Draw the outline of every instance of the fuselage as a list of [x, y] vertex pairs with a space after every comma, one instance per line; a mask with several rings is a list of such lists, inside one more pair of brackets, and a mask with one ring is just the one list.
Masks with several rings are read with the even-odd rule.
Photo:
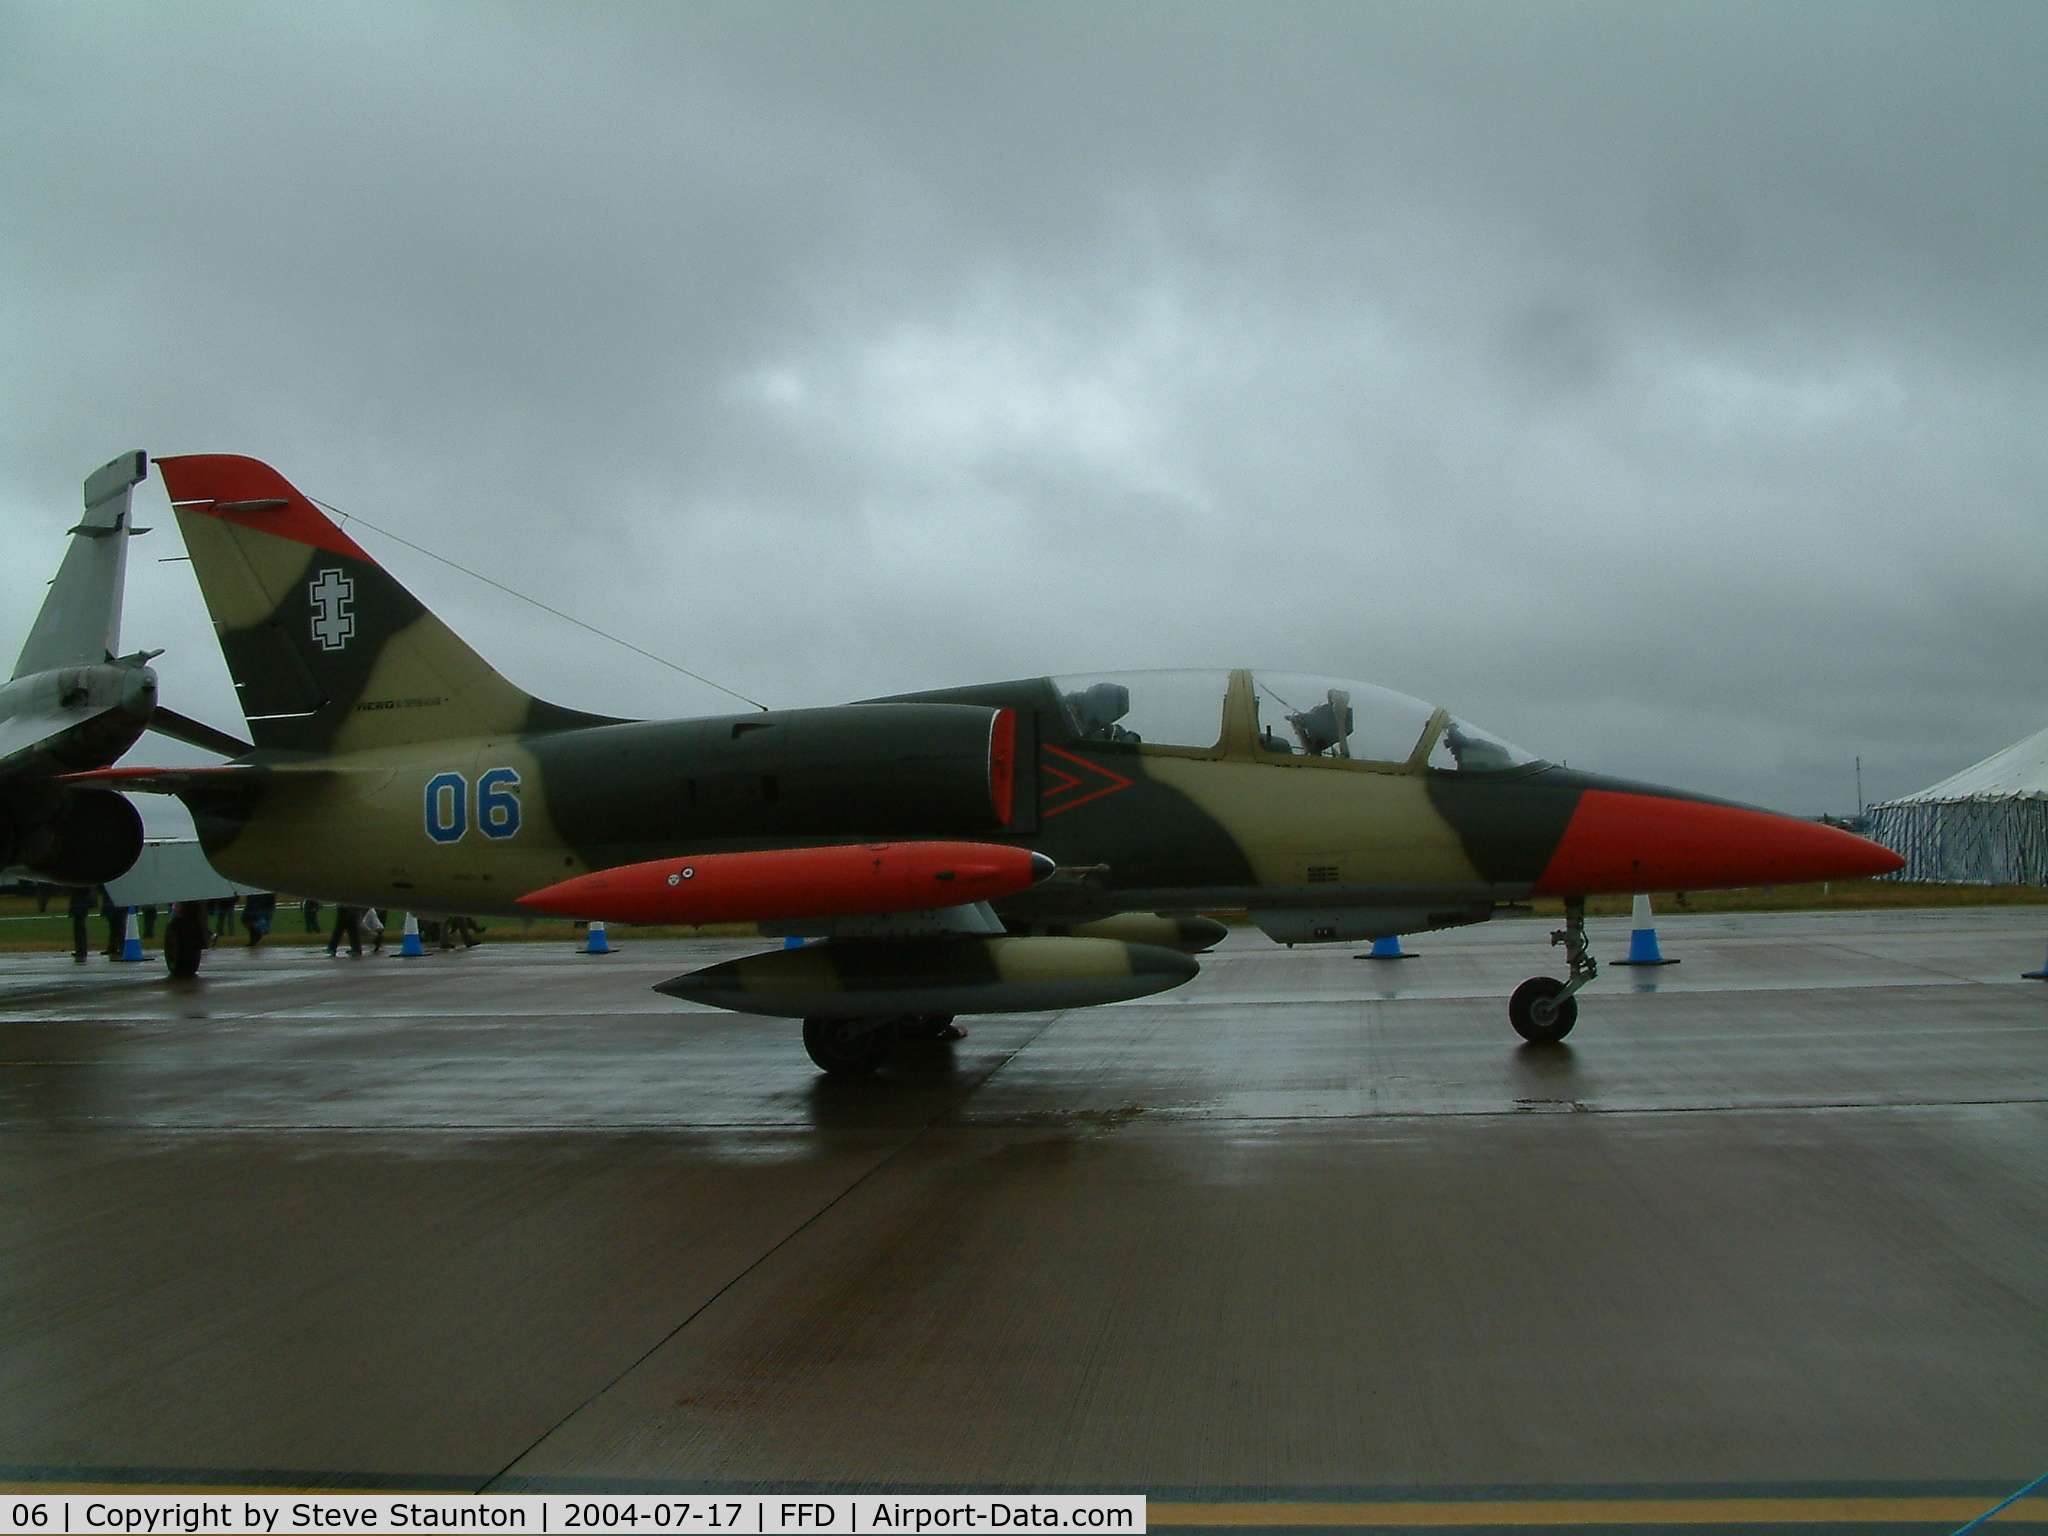
[[[1506, 751], [1442, 750], [1459, 723], [1425, 706], [1400, 757], [1358, 755], [1373, 745], [1364, 726], [1327, 743], [1303, 725], [1283, 739], [1262, 718], [1259, 674], [1132, 674], [1214, 679], [1214, 722], [1160, 733], [1211, 737], [1205, 745], [1158, 740], [1078, 714], [1069, 680], [1042, 678], [834, 708], [482, 736], [279, 762], [280, 771], [188, 797], [212, 863], [234, 880], [346, 901], [421, 910], [524, 915], [518, 897], [585, 872], [686, 854], [928, 836], [1018, 844], [1046, 854], [1069, 872], [997, 905], [1012, 924], [1069, 922], [1121, 910], [1248, 909], [1274, 937], [1315, 941], [1481, 921], [1499, 904], [1538, 895], [1742, 884], [1878, 872], [1890, 855], [1833, 829], [1677, 792], [1599, 778]], [[1012, 716], [1011, 761], [990, 758], [991, 720]], [[1645, 823], [1626, 847], [1610, 836], [1618, 804]], [[1367, 685], [1336, 688], [1348, 723], [1363, 710]], [[1005, 796], [990, 796], [991, 774], [1007, 775]]]

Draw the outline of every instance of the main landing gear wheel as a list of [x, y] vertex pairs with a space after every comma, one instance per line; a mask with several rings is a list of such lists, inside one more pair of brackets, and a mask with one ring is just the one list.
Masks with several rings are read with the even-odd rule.
[[1551, 944], [1565, 946], [1569, 967], [1569, 981], [1544, 976], [1532, 977], [1520, 985], [1510, 998], [1509, 1011], [1511, 1026], [1527, 1041], [1540, 1044], [1559, 1043], [1572, 1029], [1577, 1019], [1576, 993], [1599, 973], [1585, 930], [1585, 899], [1567, 898], [1565, 904], [1566, 927], [1551, 934]]
[[887, 1021], [868, 1017], [808, 1018], [803, 1021], [802, 1036], [806, 1052], [817, 1066], [829, 1075], [850, 1076], [872, 1073], [886, 1061], [895, 1042]]
[[1531, 1043], [1555, 1043], [1562, 1040], [1575, 1025], [1577, 1014], [1576, 999], [1566, 993], [1566, 983], [1553, 977], [1540, 976], [1527, 979], [1513, 992], [1509, 1005], [1510, 1022], [1518, 1034]]
[[165, 929], [163, 953], [168, 973], [173, 978], [189, 978], [197, 975], [206, 946], [207, 933], [203, 909], [199, 912], [188, 911], [183, 903], [173, 910]]

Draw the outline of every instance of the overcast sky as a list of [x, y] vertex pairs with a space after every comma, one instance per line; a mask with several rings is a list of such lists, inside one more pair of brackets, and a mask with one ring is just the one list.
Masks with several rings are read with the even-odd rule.
[[[1858, 754], [1869, 800], [1922, 787], [2048, 721], [2048, 7], [1826, 4], [769, 5], [0, 6], [0, 647], [19, 645], [92, 469], [124, 449], [253, 454], [314, 495], [777, 707], [1043, 672], [1247, 664], [1364, 678], [1428, 698], [1553, 759], [1810, 813], [1853, 809]], [[522, 686], [570, 704], [647, 717], [725, 711], [732, 702], [358, 528], [362, 543]], [[227, 726], [240, 719], [155, 481], [131, 571], [127, 643], [160, 647], [165, 702]]]

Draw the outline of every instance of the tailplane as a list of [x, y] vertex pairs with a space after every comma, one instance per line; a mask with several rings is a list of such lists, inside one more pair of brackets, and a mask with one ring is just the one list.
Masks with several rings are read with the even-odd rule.
[[550, 705], [515, 687], [442, 623], [318, 508], [270, 466], [234, 455], [194, 455], [157, 460], [255, 744], [262, 751], [334, 753], [490, 734], [549, 730], [607, 723], [611, 720]]

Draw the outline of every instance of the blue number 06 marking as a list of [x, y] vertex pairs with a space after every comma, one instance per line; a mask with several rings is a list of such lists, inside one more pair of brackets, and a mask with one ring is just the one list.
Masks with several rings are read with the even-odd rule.
[[[514, 836], [521, 825], [520, 775], [511, 767], [498, 767], [481, 774], [476, 783], [476, 815], [478, 828], [488, 837], [498, 841]], [[450, 845], [463, 839], [469, 827], [469, 787], [462, 774], [447, 771], [433, 776], [424, 787], [424, 828], [430, 840]]]
[[467, 784], [460, 774], [445, 772], [432, 777], [425, 786], [424, 807], [425, 830], [430, 839], [445, 844], [458, 842], [467, 830]]
[[488, 837], [495, 839], [509, 838], [519, 830], [521, 815], [520, 801], [517, 791], [521, 781], [517, 772], [509, 767], [498, 767], [485, 772], [477, 781], [477, 819], [480, 830]]

